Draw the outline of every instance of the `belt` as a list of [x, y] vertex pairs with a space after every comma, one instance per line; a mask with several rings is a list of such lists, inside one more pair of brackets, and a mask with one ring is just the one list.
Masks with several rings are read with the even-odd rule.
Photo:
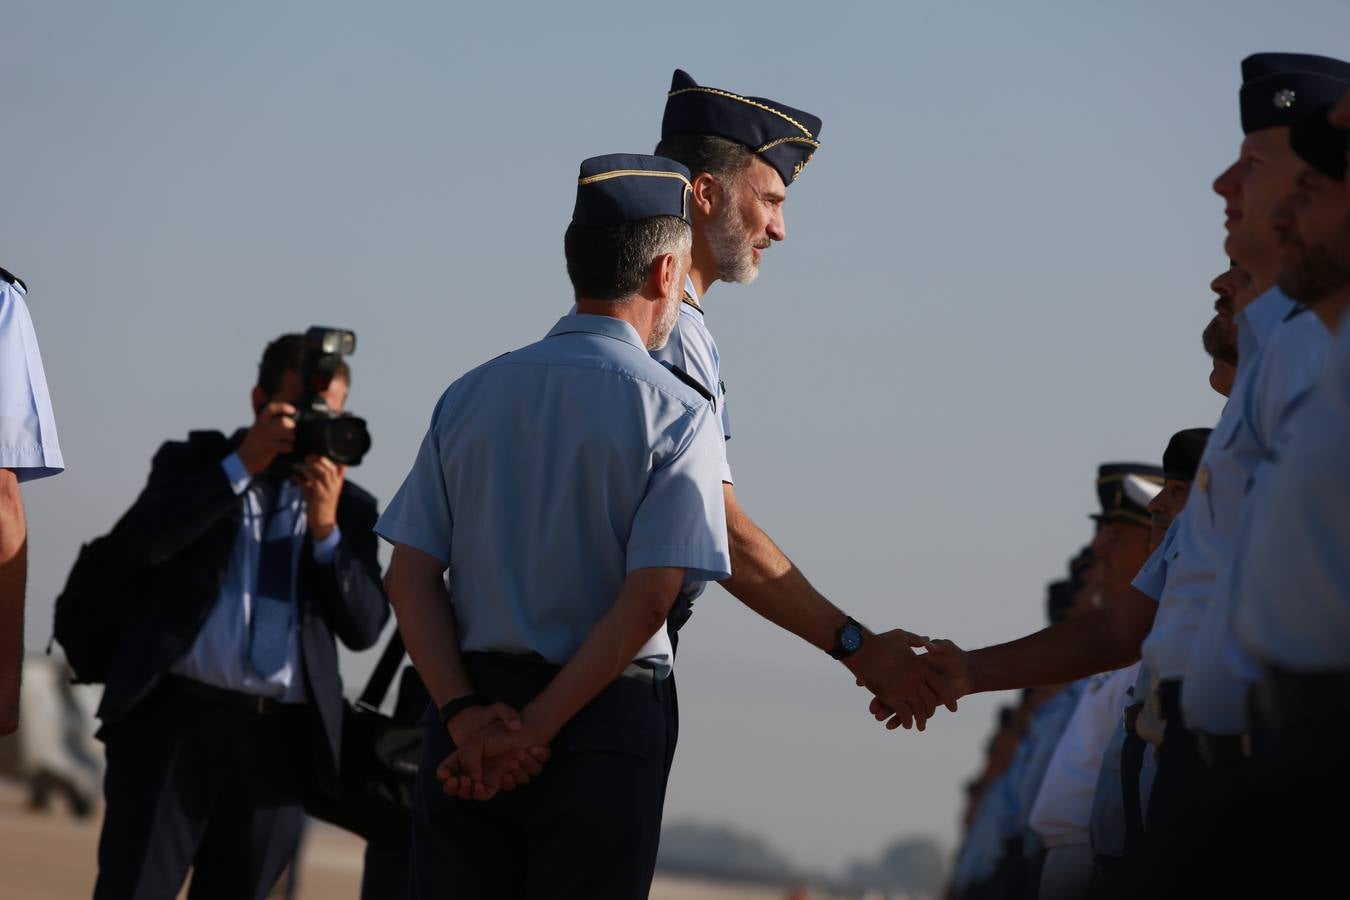
[[305, 708], [305, 704], [291, 703], [283, 703], [273, 698], [254, 695], [218, 687], [177, 675], [167, 675], [164, 680], [165, 687], [181, 695], [205, 700], [214, 703], [253, 712], [259, 715], [268, 716], [279, 713], [299, 711]]
[[1295, 673], [1271, 667], [1267, 672], [1267, 678], [1252, 689], [1249, 702], [1253, 722], [1260, 730], [1277, 730], [1317, 719], [1342, 719], [1350, 710], [1350, 672]]
[[1201, 731], [1192, 730], [1198, 754], [1207, 766], [1214, 767], [1237, 762], [1252, 757], [1252, 738], [1251, 734], [1229, 735], [1216, 735]]
[[[535, 653], [526, 653], [522, 654], [499, 651], [469, 651], [466, 656], [477, 655], [486, 656], [513, 662], [526, 662], [538, 665], [545, 665], [555, 670], [560, 670], [561, 666], [550, 663], [539, 654]], [[620, 675], [650, 684], [656, 681], [655, 669], [636, 661], [629, 664]]]

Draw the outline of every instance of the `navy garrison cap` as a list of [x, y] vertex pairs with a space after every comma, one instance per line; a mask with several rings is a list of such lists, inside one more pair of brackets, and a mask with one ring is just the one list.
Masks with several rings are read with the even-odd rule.
[[1164, 482], [1164, 473], [1161, 467], [1140, 463], [1110, 463], [1099, 466], [1097, 488], [1102, 509], [1101, 513], [1093, 517], [1101, 522], [1124, 521], [1147, 526], [1151, 525], [1151, 516], [1147, 510], [1147, 504], [1160, 492]]
[[1071, 581], [1061, 580], [1050, 583], [1047, 587], [1046, 605], [1047, 619], [1052, 624], [1056, 624], [1066, 620], [1075, 599], [1075, 585]]
[[1350, 63], [1326, 57], [1306, 54], [1262, 53], [1247, 57], [1242, 63], [1243, 82], [1240, 93], [1241, 120], [1244, 134], [1275, 127], [1290, 126], [1305, 113], [1318, 107], [1336, 102], [1350, 89]]
[[658, 156], [627, 154], [613, 154], [586, 159], [581, 165], [572, 223], [581, 226], [612, 226], [660, 216], [674, 216], [688, 221], [688, 195], [691, 189], [689, 169], [678, 162]]
[[663, 117], [662, 138], [681, 133], [703, 134], [721, 137], [746, 146], [776, 170], [786, 186], [792, 183], [820, 145], [818, 140], [822, 122], [818, 117], [765, 98], [744, 96], [723, 90], [699, 85], [685, 72], [677, 69], [674, 74]]
[[1328, 120], [1329, 107], [1321, 107], [1297, 120], [1290, 131], [1290, 142], [1293, 150], [1304, 162], [1317, 171], [1337, 181], [1344, 181], [1347, 173], [1347, 155], [1350, 151], [1350, 131], [1333, 126]]
[[1164, 477], [1170, 480], [1189, 481], [1193, 480], [1212, 429], [1206, 428], [1194, 428], [1180, 431], [1172, 437], [1163, 455], [1163, 465]]

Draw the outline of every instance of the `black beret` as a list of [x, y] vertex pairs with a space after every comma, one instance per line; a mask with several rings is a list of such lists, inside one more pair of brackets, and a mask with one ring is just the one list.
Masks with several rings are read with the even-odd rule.
[[1061, 580], [1048, 584], [1047, 589], [1047, 619], [1053, 624], [1064, 621], [1075, 600], [1075, 586], [1071, 581]]
[[572, 223], [581, 226], [610, 226], [661, 216], [674, 216], [688, 221], [688, 194], [691, 189], [689, 171], [683, 164], [662, 157], [632, 154], [613, 154], [586, 159], [581, 165]]
[[1247, 57], [1242, 63], [1243, 83], [1239, 94], [1243, 132], [1247, 134], [1272, 127], [1290, 126], [1307, 111], [1336, 102], [1350, 89], [1350, 63], [1326, 57], [1306, 54], [1262, 53]]
[[685, 71], [676, 69], [663, 115], [662, 138], [684, 133], [714, 135], [746, 146], [776, 170], [786, 186], [792, 183], [820, 145], [818, 140], [822, 122], [818, 117], [765, 98], [744, 96], [727, 91], [698, 85]]
[[1163, 468], [1141, 463], [1109, 463], [1099, 466], [1097, 488], [1102, 510], [1095, 518], [1100, 522], [1125, 521], [1146, 526], [1151, 525], [1151, 515], [1147, 510], [1147, 504], [1160, 490], [1164, 482]]
[[1333, 126], [1328, 119], [1330, 107], [1326, 105], [1298, 119], [1291, 128], [1290, 141], [1292, 149], [1304, 162], [1317, 171], [1337, 181], [1345, 181], [1347, 172], [1347, 155], [1350, 151], [1350, 131]]
[[1163, 471], [1166, 479], [1182, 481], [1193, 481], [1212, 428], [1193, 428], [1177, 432], [1171, 439], [1163, 455]]

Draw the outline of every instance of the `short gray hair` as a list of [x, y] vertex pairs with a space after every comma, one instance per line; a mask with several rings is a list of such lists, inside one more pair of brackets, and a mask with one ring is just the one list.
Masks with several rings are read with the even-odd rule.
[[690, 249], [692, 236], [689, 224], [680, 217], [660, 216], [613, 226], [569, 226], [564, 236], [564, 248], [568, 272], [577, 298], [614, 301], [621, 300], [638, 292], [645, 282], [655, 261], [666, 254], [682, 255]]

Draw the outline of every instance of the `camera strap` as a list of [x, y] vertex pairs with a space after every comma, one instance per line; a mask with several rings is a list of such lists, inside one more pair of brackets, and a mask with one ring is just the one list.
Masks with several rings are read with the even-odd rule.
[[376, 710], [384, 700], [390, 686], [405, 656], [405, 646], [397, 624], [356, 705]]

